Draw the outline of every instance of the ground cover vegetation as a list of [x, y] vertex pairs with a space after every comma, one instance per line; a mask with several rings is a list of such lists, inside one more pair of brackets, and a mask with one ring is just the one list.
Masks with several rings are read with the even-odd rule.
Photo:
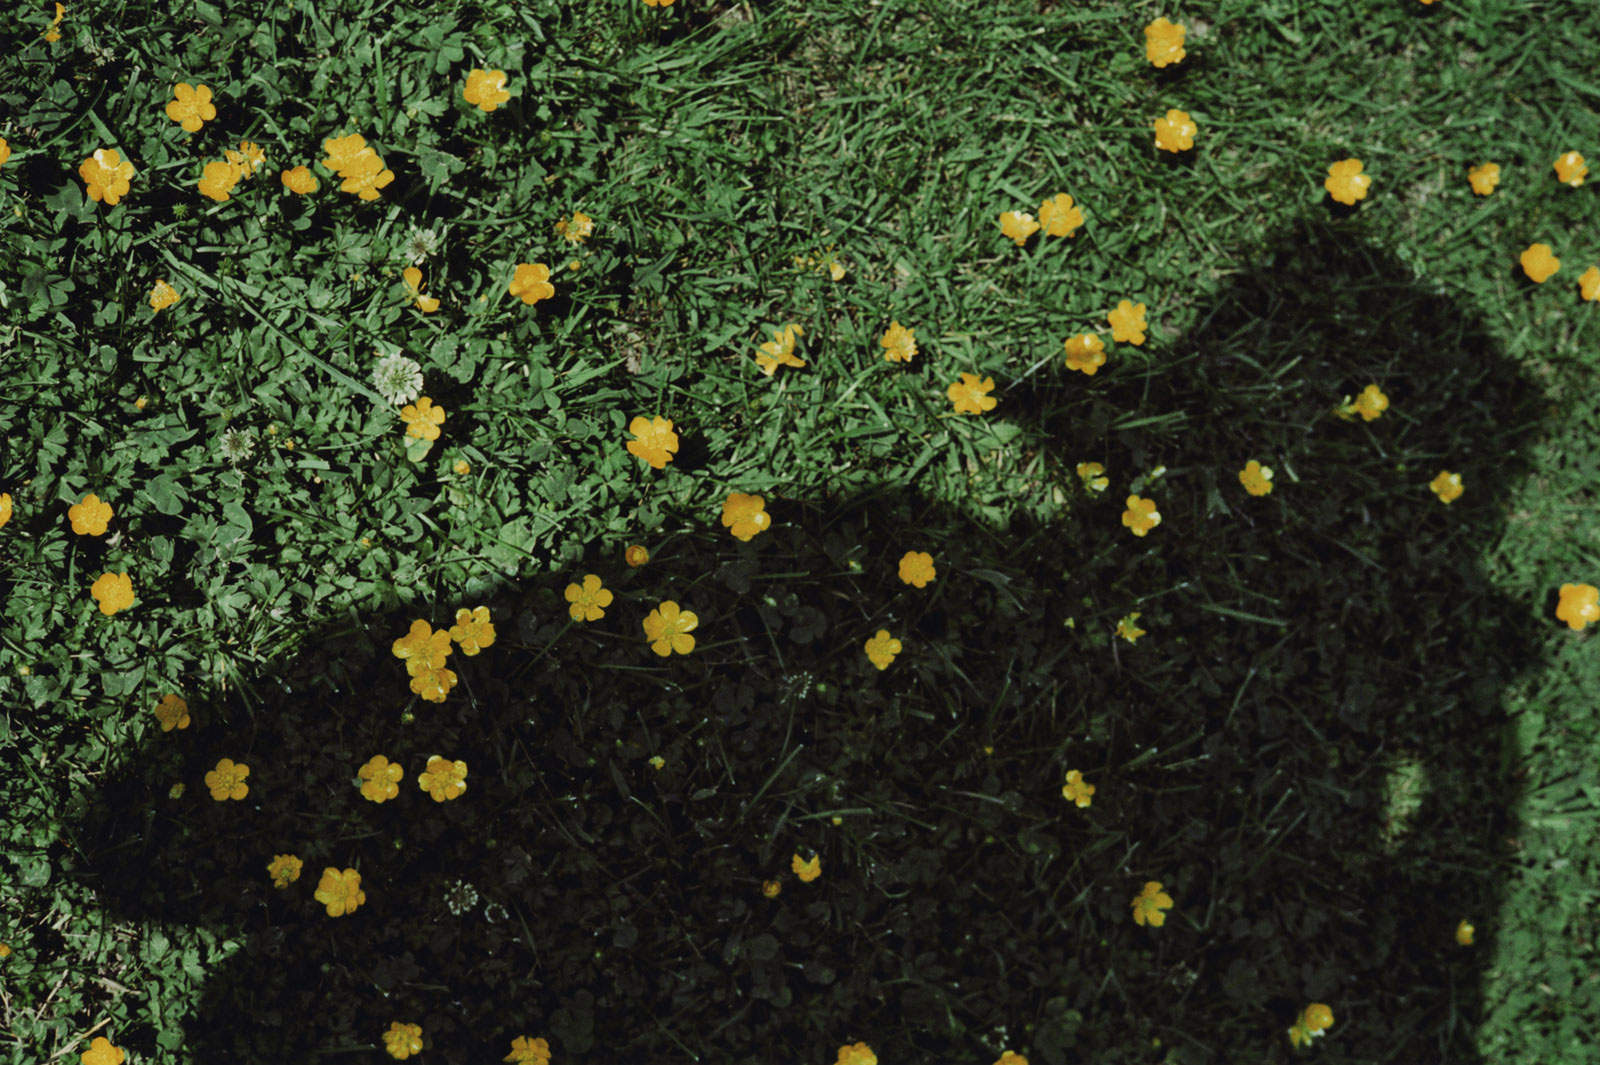
[[1488, 1], [1152, 5], [961, 2], [392, 4], [349, 2], [251, 7], [53, 4], [17, 16], [0, 76], [0, 751], [0, 1034], [14, 1062], [381, 1060], [1129, 1063], [1584, 1061], [1593, 1051], [1596, 843], [1592, 623], [1600, 619], [1592, 447], [1600, 227], [1586, 160], [1600, 158], [1591, 8]]

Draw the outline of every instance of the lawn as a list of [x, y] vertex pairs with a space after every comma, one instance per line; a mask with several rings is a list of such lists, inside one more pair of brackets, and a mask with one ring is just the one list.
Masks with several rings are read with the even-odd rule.
[[1572, 0], [1140, 3], [944, 0], [449, 3], [297, 2], [275, 5], [36, 4], [13, 16], [0, 81], [0, 1052], [16, 1062], [426, 1061], [917, 1063], [1578, 1063], [1593, 1060], [1600, 821], [1594, 637], [1600, 284], [1598, 9]]

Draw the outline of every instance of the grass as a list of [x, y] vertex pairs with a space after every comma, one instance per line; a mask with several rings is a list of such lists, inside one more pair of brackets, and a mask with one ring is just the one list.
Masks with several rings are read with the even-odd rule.
[[[0, 743], [6, 750], [0, 1027], [13, 1061], [68, 1059], [103, 1034], [140, 1062], [381, 1055], [391, 1021], [420, 1023], [430, 1060], [503, 1059], [513, 1035], [548, 1037], [557, 1060], [833, 1060], [841, 1043], [868, 1042], [883, 1061], [992, 1061], [1008, 1046], [1036, 1061], [1580, 1062], [1590, 1058], [1596, 839], [1592, 654], [1552, 613], [1559, 585], [1594, 581], [1594, 313], [1574, 281], [1600, 254], [1593, 189], [1557, 183], [1550, 162], [1570, 149], [1600, 160], [1591, 42], [1600, 18], [1577, 2], [1204, 3], [1181, 9], [1091, 3], [614, 3], [518, 5], [299, 4], [179, 15], [142, 3], [70, 5], [54, 45], [28, 15], [4, 61], [1, 171], [0, 486], [16, 507], [0, 536]], [[442, 628], [476, 604], [492, 608], [496, 646], [450, 659], [462, 682], [440, 706], [415, 699], [389, 646], [418, 617]], [[432, 448], [415, 448], [370, 379], [377, 351], [414, 358], [446, 420]], [[1146, 344], [1111, 343], [1095, 377], [1066, 371], [1061, 348], [1127, 298], [1150, 308]], [[396, 176], [369, 204], [318, 165], [325, 138], [360, 131]], [[1077, 235], [1011, 243], [995, 220], [1066, 191], [1086, 213]], [[264, 146], [268, 167], [219, 204], [195, 191], [202, 165], [246, 138]], [[638, 627], [667, 598], [700, 614], [693, 654], [656, 659]], [[114, 145], [139, 168], [119, 206], [86, 201], [78, 162]], [[669, 416], [683, 447], [661, 472], [623, 450], [630, 419]], [[368, 903], [333, 919], [310, 896], [324, 866], [360, 869]], [[177, 81], [213, 86], [219, 115], [191, 136], [161, 113]], [[741, 545], [717, 521], [729, 491], [763, 494], [774, 526]], [[1187, 59], [1160, 71], [1144, 61], [1142, 26], [1161, 14], [1188, 26]], [[354, 769], [380, 751], [406, 767], [399, 798], [376, 806], [354, 792]], [[466, 795], [437, 805], [412, 783], [431, 753], [468, 762]], [[1330, 163], [1354, 155], [1374, 181], [1358, 208], [1332, 205], [1320, 185]], [[602, 621], [571, 622], [562, 590], [592, 571], [617, 595]], [[995, 379], [995, 411], [955, 417], [944, 389], [964, 371]], [[512, 99], [490, 114], [460, 99], [469, 68], [506, 70]], [[249, 801], [214, 802], [201, 780], [221, 756], [251, 765]], [[1149, 123], [1175, 106], [1199, 124], [1193, 152], [1156, 152]], [[420, 264], [438, 313], [418, 312], [399, 278], [419, 229], [438, 245]], [[99, 572], [130, 571], [137, 604], [106, 618], [86, 592]], [[548, 264], [556, 296], [527, 308], [505, 290], [517, 262]], [[64, 511], [92, 491], [116, 508], [106, 537], [73, 535]], [[804, 369], [756, 370], [756, 347], [793, 321]], [[1176, 899], [1162, 928], [1134, 926], [1128, 902], [1152, 879]], [[1310, 1002], [1328, 1003], [1336, 1023], [1306, 1051], [1284, 1033]], [[1118, 519], [1128, 493], [1157, 500], [1163, 524], [1136, 539]], [[1373, 423], [1331, 414], [1371, 381], [1392, 398]], [[1532, 241], [1551, 243], [1563, 269], [1535, 286], [1516, 262]], [[891, 319], [916, 330], [918, 357], [893, 366], [878, 344]], [[894, 575], [905, 550], [931, 552], [939, 577], [915, 590]], [[151, 711], [168, 691], [189, 699], [192, 727], [163, 734]], [[1246, 496], [1236, 474], [1253, 457], [1276, 471], [1271, 496]], [[264, 873], [274, 853], [302, 856], [305, 876], [277, 891]], [[860, 645], [882, 627], [905, 649], [880, 673]], [[1466, 494], [1446, 507], [1426, 487], [1440, 468], [1462, 473]], [[1488, 158], [1504, 170], [1493, 196], [1474, 196], [1465, 172]], [[1059, 796], [1069, 768], [1097, 786], [1088, 809]], [[304, 163], [322, 188], [298, 198], [275, 175]], [[583, 245], [553, 231], [579, 210], [597, 225]], [[146, 300], [158, 277], [183, 295], [157, 315]], [[801, 884], [789, 858], [816, 852], [824, 875]], [[1074, 471], [1101, 462], [1112, 485], [1096, 496]], [[1131, 645], [1110, 635], [1133, 610], [1147, 634]], [[228, 432], [252, 442], [238, 462], [221, 454]]]

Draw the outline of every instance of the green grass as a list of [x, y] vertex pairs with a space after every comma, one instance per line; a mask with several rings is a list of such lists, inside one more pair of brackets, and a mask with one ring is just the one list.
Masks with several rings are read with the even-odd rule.
[[[818, 1060], [859, 1039], [891, 1061], [992, 1061], [1008, 1046], [1039, 1062], [1282, 1062], [1296, 1013], [1321, 1000], [1337, 1020], [1305, 1055], [1333, 1062], [1585, 1062], [1592, 1054], [1597, 826], [1593, 655], [1552, 613], [1558, 586], [1595, 580], [1595, 314], [1575, 280], [1600, 255], [1595, 188], [1558, 184], [1550, 163], [1569, 149], [1600, 165], [1595, 13], [1577, 2], [1084, 3], [616, 1], [525, 5], [296, 4], [180, 15], [149, 3], [70, 4], [54, 45], [39, 11], [18, 20], [1, 78], [0, 487], [16, 505], [0, 535], [2, 828], [0, 1035], [12, 1061], [69, 1060], [105, 1034], [137, 1061], [285, 1060], [323, 1051], [379, 1060], [390, 1020], [422, 1023], [430, 1060], [502, 1059], [513, 1034], [549, 1037], [556, 1060]], [[419, 616], [440, 627], [483, 602], [499, 633], [441, 707], [414, 699], [388, 646]], [[448, 420], [420, 461], [370, 378], [377, 351], [412, 357]], [[322, 141], [360, 131], [397, 177], [372, 204], [338, 191]], [[1087, 215], [1074, 238], [1003, 239], [996, 219], [1066, 191]], [[669, 597], [701, 615], [695, 653], [660, 661], [641, 640], [640, 619]], [[248, 138], [266, 149], [267, 168], [217, 204], [195, 191], [202, 165]], [[86, 201], [77, 164], [113, 145], [139, 169], [117, 207]], [[623, 450], [630, 419], [671, 417], [683, 450], [659, 473]], [[309, 897], [324, 864], [362, 869], [370, 903], [334, 920]], [[436, 807], [411, 783], [432, 752], [469, 762], [467, 796]], [[381, 750], [406, 766], [400, 799], [377, 807], [352, 794], [355, 768]], [[729, 491], [763, 494], [774, 528], [739, 546], [717, 521]], [[213, 87], [219, 115], [191, 136], [162, 114], [176, 81]], [[1188, 26], [1188, 58], [1163, 72], [1144, 60], [1142, 26], [1161, 14]], [[562, 589], [592, 571], [618, 594], [604, 621], [569, 624]], [[1358, 208], [1333, 207], [1321, 186], [1330, 163], [1354, 155], [1374, 182]], [[250, 803], [213, 802], [201, 779], [220, 756], [252, 765]], [[439, 236], [421, 269], [438, 313], [417, 312], [399, 280], [416, 229]], [[994, 412], [955, 417], [944, 391], [964, 371], [996, 379]], [[505, 69], [513, 98], [488, 115], [460, 99], [469, 68]], [[1154, 149], [1150, 122], [1172, 107], [1195, 117], [1196, 148], [1177, 159]], [[756, 347], [793, 321], [806, 368], [760, 374]], [[517, 262], [548, 264], [556, 297], [527, 308], [505, 289]], [[105, 570], [133, 574], [137, 605], [108, 619], [87, 588]], [[1093, 378], [1063, 368], [1064, 338], [1105, 332], [1109, 360]], [[65, 509], [92, 491], [116, 508], [107, 537], [74, 536]], [[1154, 879], [1177, 900], [1162, 929], [1134, 927], [1127, 901]], [[1110, 343], [1105, 316], [1123, 298], [1149, 306], [1146, 344]], [[1393, 402], [1377, 422], [1337, 420], [1332, 409], [1376, 380]], [[1158, 500], [1163, 524], [1136, 539], [1118, 521], [1131, 491]], [[893, 575], [904, 550], [930, 550], [940, 576], [917, 591]], [[1552, 244], [1562, 271], [1534, 286], [1516, 259], [1535, 240]], [[878, 344], [891, 319], [917, 331], [918, 357], [892, 366]], [[193, 727], [164, 735], [151, 710], [167, 691], [189, 699]], [[275, 893], [263, 872], [275, 852], [304, 857], [303, 879]], [[1236, 474], [1253, 457], [1276, 471], [1271, 496], [1247, 497]], [[906, 647], [881, 674], [860, 648], [881, 627]], [[1426, 487], [1440, 468], [1462, 472], [1467, 493], [1446, 508]], [[1098, 786], [1087, 810], [1059, 796], [1068, 768]], [[825, 875], [804, 885], [787, 872], [791, 853], [819, 852]], [[464, 918], [440, 902], [457, 879], [483, 898]], [[299, 198], [276, 175], [303, 163], [323, 184]], [[1466, 170], [1498, 161], [1501, 188], [1475, 197]], [[553, 225], [581, 209], [596, 232], [574, 246]], [[1112, 487], [1093, 497], [1073, 471], [1100, 461]], [[1109, 635], [1135, 609], [1148, 634], [1132, 646]], [[157, 315], [146, 300], [159, 277], [183, 298]], [[830, 248], [845, 276], [795, 265]], [[238, 463], [219, 450], [230, 430], [254, 442]], [[649, 566], [622, 565], [627, 544], [649, 545]]]

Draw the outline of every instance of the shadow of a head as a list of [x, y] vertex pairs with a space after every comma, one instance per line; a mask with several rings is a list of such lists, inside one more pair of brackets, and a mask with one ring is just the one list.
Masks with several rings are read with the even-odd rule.
[[[1471, 1062], [1478, 1000], [1476, 955], [1455, 944], [1456, 921], [1497, 912], [1506, 803], [1482, 799], [1508, 762], [1496, 695], [1534, 647], [1526, 611], [1491, 590], [1480, 567], [1536, 413], [1533, 395], [1467, 312], [1361, 241], [1309, 222], [1242, 266], [1168, 355], [1115, 347], [1104, 371], [1012, 385], [997, 411], [1023, 430], [970, 467], [1018, 461], [1065, 501], [1056, 517], [997, 528], [900, 488], [853, 500], [768, 500], [774, 526], [744, 545], [720, 528], [667, 535], [638, 570], [609, 548], [589, 565], [617, 595], [601, 620], [573, 623], [562, 590], [582, 573], [532, 577], [487, 599], [498, 637], [482, 654], [449, 658], [461, 682], [441, 705], [416, 701], [391, 646], [417, 614], [370, 616], [320, 633], [300, 656], [194, 710], [193, 728], [152, 737], [105, 780], [77, 834], [83, 876], [116, 919], [203, 925], [243, 945], [209, 970], [185, 1039], [197, 1062], [274, 1062], [374, 1048], [392, 1020], [421, 1024], [431, 1061], [501, 1060], [516, 1034], [547, 1036], [559, 1061], [829, 1060], [840, 1042], [869, 1041], [884, 1061], [991, 1060], [1003, 1038], [1041, 1062], [1145, 1060], [1156, 1037], [1177, 1062], [1223, 1062], [1244, 1045], [1286, 1060], [1285, 1028], [1309, 1001], [1333, 1006], [1326, 1061]], [[693, 652], [660, 659], [642, 638], [641, 619], [665, 599], [699, 614]], [[324, 868], [359, 870], [365, 904], [334, 918], [311, 896]], [[356, 769], [380, 752], [404, 767], [398, 798], [378, 804], [359, 794]], [[437, 803], [416, 782], [431, 754], [467, 764], [466, 792]], [[246, 799], [214, 801], [201, 781], [222, 757], [251, 766]], [[1141, 538], [1120, 521], [1133, 478], [1166, 467], [1142, 492], [1163, 520]], [[1153, 880], [1175, 900], [1161, 928], [1135, 925], [1129, 900]], [[1374, 421], [1332, 412], [1374, 382], [1392, 404]], [[938, 575], [922, 589], [899, 579], [904, 552], [929, 551]], [[904, 645], [888, 669], [873, 668], [862, 645], [882, 628]], [[1268, 496], [1246, 494], [1237, 475], [1252, 458], [1276, 471]], [[302, 879], [275, 889], [266, 868], [278, 853], [304, 860]], [[1465, 494], [1445, 504], [1427, 486], [1441, 469], [1461, 473]], [[1096, 787], [1087, 808], [1062, 798], [1068, 769]], [[1098, 461], [1113, 487], [1097, 494], [1073, 471]], [[816, 851], [822, 877], [797, 881], [790, 858]], [[465, 603], [439, 601], [428, 620], [447, 628]], [[1138, 643], [1113, 637], [1118, 619], [1138, 611]]]

